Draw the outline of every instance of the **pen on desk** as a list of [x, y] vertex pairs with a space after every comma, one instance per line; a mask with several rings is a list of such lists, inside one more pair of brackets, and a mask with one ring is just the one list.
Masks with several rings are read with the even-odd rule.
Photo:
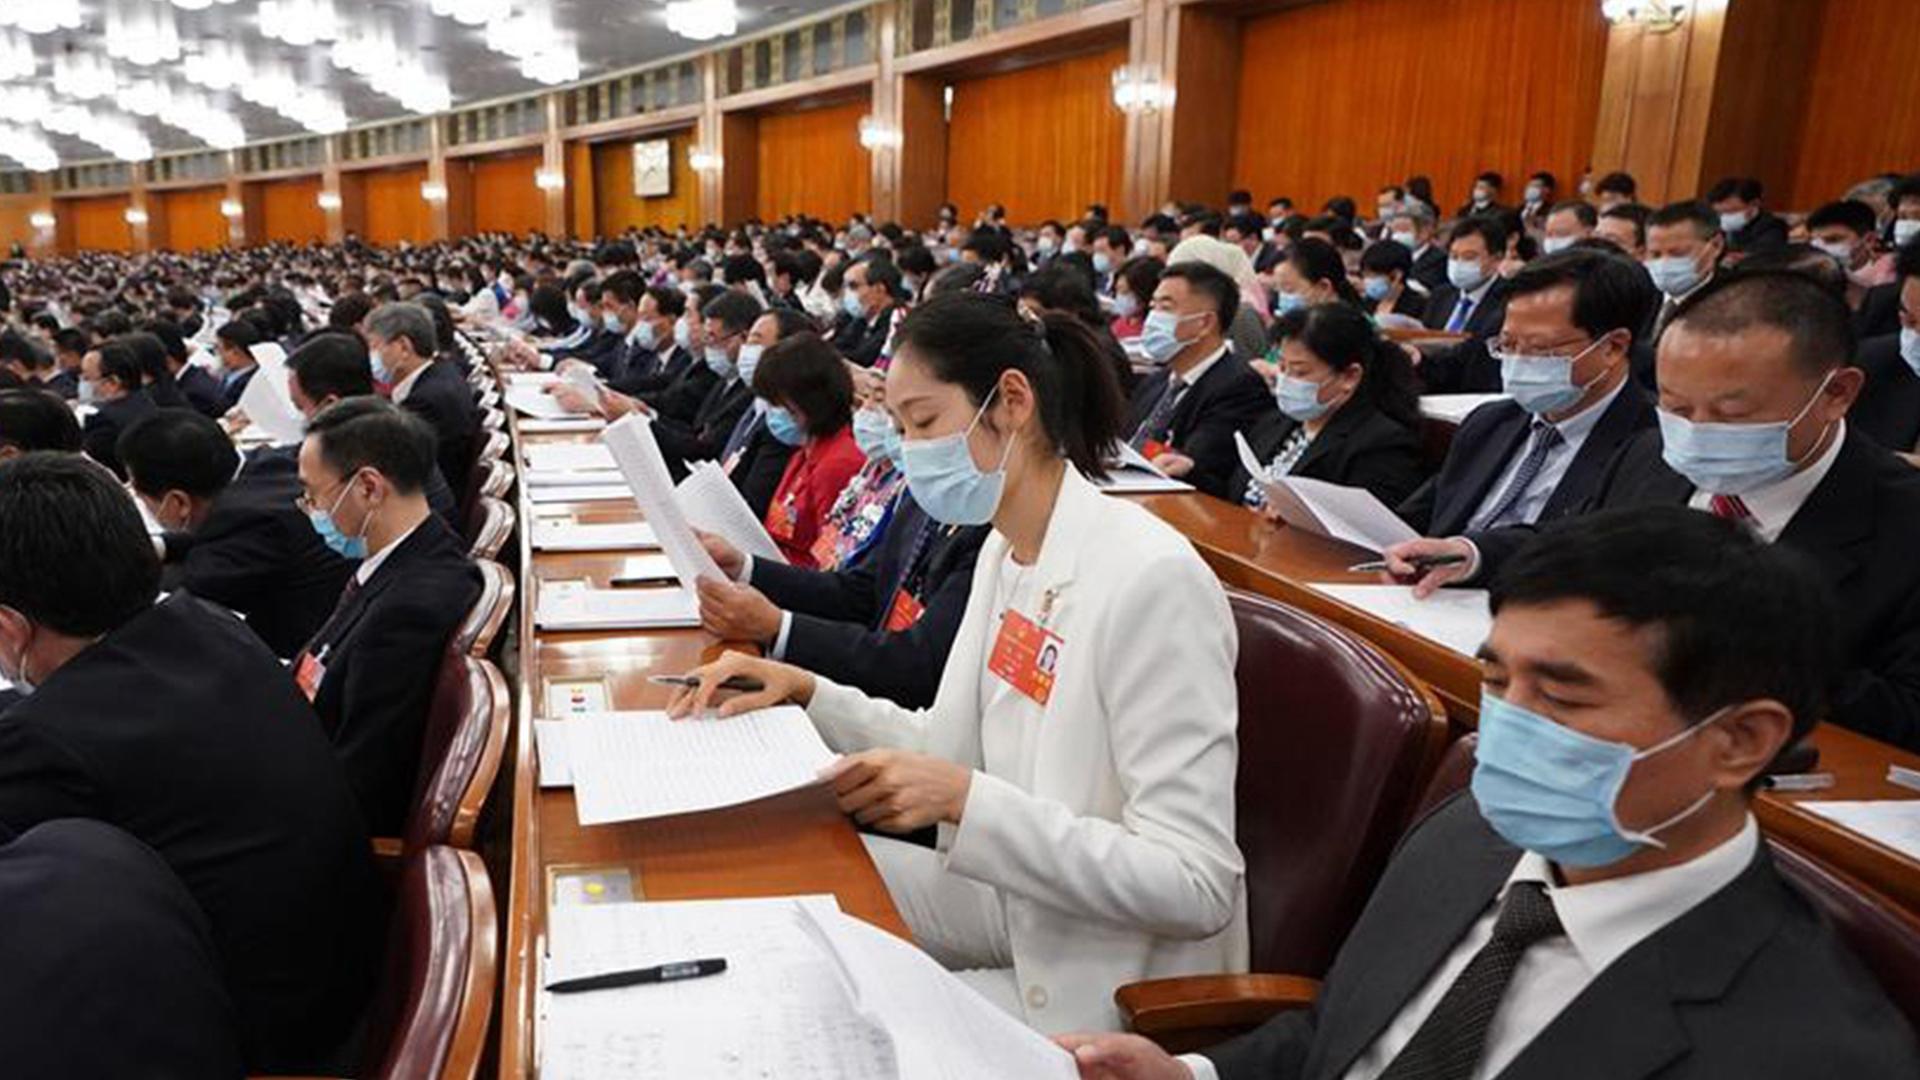
[[727, 970], [727, 960], [717, 958], [671, 963], [650, 967], [557, 981], [548, 985], [547, 990], [556, 993], [570, 993], [647, 984], [672, 982], [721, 974]]
[[1801, 792], [1821, 790], [1833, 787], [1836, 781], [1834, 774], [1826, 772], [1771, 775], [1767, 779], [1767, 784], [1772, 790], [1784, 792]]
[[[748, 693], [764, 690], [764, 684], [758, 680], [743, 676], [732, 676], [720, 683], [718, 689]], [[700, 681], [697, 677], [689, 675], [653, 675], [648, 677], [648, 681], [656, 685], [693, 688], [700, 686]]]
[[[1445, 555], [1415, 556], [1405, 560], [1419, 570], [1426, 570], [1436, 567], [1460, 564], [1468, 561], [1466, 556], [1455, 554], [1443, 554]], [[1384, 561], [1369, 561], [1348, 567], [1348, 572], [1388, 572], [1388, 564]]]
[[1887, 781], [1894, 784], [1911, 789], [1920, 790], [1920, 771], [1891, 763], [1888, 767]]

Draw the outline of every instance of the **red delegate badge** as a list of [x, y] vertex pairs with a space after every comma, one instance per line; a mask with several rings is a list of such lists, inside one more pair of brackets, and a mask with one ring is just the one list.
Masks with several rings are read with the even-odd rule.
[[791, 541], [797, 528], [797, 515], [790, 497], [789, 499], [774, 505], [770, 508], [769, 532], [776, 540]]
[[1162, 455], [1172, 450], [1172, 446], [1158, 440], [1149, 439], [1144, 442], [1140, 449], [1141, 454], [1150, 462]]
[[1016, 610], [1008, 609], [1002, 617], [1001, 627], [990, 654], [988, 665], [990, 671], [1009, 685], [1040, 705], [1047, 705], [1054, 684], [1058, 660], [1063, 643], [1060, 637], [1033, 622]]
[[318, 688], [324, 679], [326, 671], [325, 665], [312, 654], [302, 651], [295, 668], [295, 680], [298, 687], [310, 703], [316, 698]]
[[885, 628], [890, 633], [900, 633], [912, 628], [920, 619], [924, 612], [924, 605], [904, 588], [897, 590], [891, 606]]
[[839, 560], [838, 547], [842, 533], [839, 527], [829, 522], [822, 525], [821, 529], [810, 551], [817, 567], [824, 569], [837, 567]]

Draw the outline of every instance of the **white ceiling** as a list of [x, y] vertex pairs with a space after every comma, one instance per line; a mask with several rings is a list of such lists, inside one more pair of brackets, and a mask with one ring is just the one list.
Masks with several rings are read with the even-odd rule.
[[[485, 28], [469, 27], [430, 12], [428, 0], [334, 0], [342, 21], [354, 26], [387, 26], [403, 52], [447, 78], [454, 106], [539, 91], [542, 85], [521, 75], [516, 59], [487, 49]], [[331, 64], [328, 44], [293, 47], [263, 36], [259, 27], [260, 0], [236, 0], [199, 11], [179, 10], [164, 0], [134, 0], [172, 13], [184, 52], [191, 56], [203, 40], [222, 39], [243, 43], [251, 61], [274, 58], [288, 63], [297, 82], [338, 96], [352, 125], [409, 115], [401, 103], [373, 91], [362, 77]], [[727, 39], [697, 43], [666, 30], [665, 0], [549, 0], [555, 23], [577, 43], [582, 80], [723, 44]], [[77, 30], [60, 30], [30, 37], [40, 63], [36, 79], [17, 81], [51, 87], [52, 58], [64, 49], [105, 54], [105, 0], [82, 0], [86, 23]], [[740, 17], [737, 39], [847, 4], [845, 0], [737, 0]], [[237, 91], [206, 92], [214, 104], [240, 119], [249, 143], [303, 133], [302, 126], [269, 109], [245, 102]], [[200, 140], [155, 118], [130, 117], [159, 153], [207, 148]], [[63, 163], [109, 157], [99, 146], [75, 137], [45, 133]], [[166, 70], [177, 88], [194, 89], [179, 73], [183, 60], [142, 69], [117, 60], [121, 71], [143, 75]], [[20, 122], [30, 117], [0, 117]]]

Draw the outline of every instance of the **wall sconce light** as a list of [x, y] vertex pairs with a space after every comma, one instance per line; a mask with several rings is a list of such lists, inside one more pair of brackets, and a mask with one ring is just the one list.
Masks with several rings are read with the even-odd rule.
[[703, 149], [695, 149], [689, 153], [689, 164], [695, 170], [701, 172], [708, 172], [717, 171], [723, 167], [723, 159], [722, 155]]
[[1677, 29], [1689, 7], [1687, 0], [1602, 0], [1601, 6], [1603, 17], [1615, 24], [1640, 26], [1649, 32], [1662, 33]]
[[147, 212], [141, 209], [129, 207], [123, 214], [124, 220], [130, 225], [139, 226], [147, 224], [150, 220]]
[[1145, 114], [1172, 107], [1176, 97], [1175, 88], [1170, 84], [1163, 82], [1156, 67], [1143, 64], [1139, 65], [1123, 65], [1114, 69], [1111, 79], [1113, 103], [1124, 112]]
[[545, 169], [536, 171], [535, 180], [536, 186], [541, 190], [550, 192], [559, 190], [565, 187], [565, 174]]
[[326, 211], [339, 210], [343, 204], [339, 193], [331, 191], [321, 191], [317, 197], [317, 203], [320, 208]]
[[29, 222], [32, 227], [38, 230], [50, 230], [56, 227], [57, 219], [53, 213], [46, 211], [36, 211], [29, 215]]
[[871, 150], [886, 148], [899, 148], [903, 143], [903, 132], [888, 126], [872, 115], [861, 117], [859, 124], [859, 141], [864, 148]]
[[444, 184], [428, 181], [421, 183], [420, 191], [423, 199], [429, 202], [441, 202], [447, 200], [448, 192]]
[[238, 219], [244, 216], [244, 208], [242, 203], [237, 200], [228, 199], [221, 202], [220, 209], [223, 216], [230, 219]]

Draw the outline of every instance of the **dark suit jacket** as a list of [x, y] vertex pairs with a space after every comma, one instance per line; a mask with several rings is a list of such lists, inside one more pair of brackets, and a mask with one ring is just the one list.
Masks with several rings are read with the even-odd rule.
[[763, 520], [795, 449], [773, 437], [763, 419], [756, 418], [751, 432], [729, 477], [757, 518]]
[[139, 1077], [169, 1080], [238, 1079], [244, 1072], [236, 1020], [205, 914], [160, 856], [127, 833], [96, 820], [66, 819], [36, 826], [0, 850], [0, 954], [7, 958], [6, 978], [0, 980], [0, 1059], [15, 1080], [63, 1080], [70, 1077]]
[[[1778, 542], [1809, 557], [1824, 573], [1837, 598], [1847, 668], [1834, 694], [1831, 719], [1846, 727], [1910, 750], [1920, 750], [1920, 562], [1914, 556], [1920, 531], [1920, 470], [1914, 470], [1852, 426], [1831, 468], [1781, 534]], [[1653, 505], [1685, 505], [1694, 491], [1692, 485], [1665, 465], [1658, 430], [1644, 432], [1622, 448], [1588, 502], [1587, 510]], [[1532, 536], [1533, 530], [1515, 526], [1473, 536], [1483, 556], [1483, 581]]]
[[1861, 343], [1856, 364], [1867, 372], [1867, 381], [1849, 416], [1849, 423], [1887, 449], [1912, 453], [1920, 443], [1920, 378], [1900, 355], [1898, 332]]
[[736, 378], [725, 382], [715, 379], [691, 420], [686, 423], [663, 413], [651, 426], [675, 481], [684, 478], [689, 463], [706, 460], [718, 461], [735, 426], [754, 399], [753, 390], [744, 382]]
[[1439, 245], [1430, 243], [1423, 252], [1414, 258], [1410, 277], [1426, 286], [1430, 295], [1449, 283], [1447, 271], [1448, 252]]
[[1786, 222], [1770, 211], [1761, 208], [1750, 223], [1738, 231], [1729, 235], [1729, 250], [1745, 254], [1756, 254], [1783, 251], [1788, 245], [1789, 231]]
[[125, 480], [126, 474], [118, 455], [117, 446], [119, 437], [137, 422], [158, 412], [158, 407], [144, 388], [116, 400], [99, 403], [96, 412], [87, 417], [83, 425], [83, 448], [86, 454], [112, 471], [116, 477]]
[[[1427, 474], [1421, 434], [1383, 414], [1369, 402], [1354, 399], [1333, 414], [1296, 463], [1290, 474], [1368, 490], [1387, 507], [1400, 503], [1418, 487]], [[1248, 443], [1263, 463], [1271, 460], [1301, 425], [1274, 409], [1248, 433]], [[1228, 489], [1230, 499], [1242, 501], [1253, 480], [1237, 462]]]
[[[1246, 363], [1229, 349], [1183, 394], [1173, 411], [1168, 444], [1194, 461], [1192, 472], [1183, 479], [1201, 490], [1222, 498], [1230, 498], [1229, 485], [1238, 460], [1234, 432], [1252, 428], [1259, 420], [1275, 409], [1272, 394], [1264, 381]], [[1165, 390], [1172, 369], [1163, 367], [1135, 385], [1122, 438], [1130, 437], [1147, 418]]]
[[475, 458], [480, 416], [472, 388], [453, 365], [433, 360], [422, 370], [400, 406], [430, 423], [436, 435], [436, 460], [442, 474], [456, 495], [466, 492]]
[[123, 828], [159, 852], [206, 912], [240, 1020], [248, 1068], [257, 1072], [308, 1072], [327, 1067], [359, 1015], [382, 944], [376, 882], [365, 825], [320, 728], [283, 667], [237, 618], [187, 594], [177, 594], [135, 616], [47, 677], [37, 691], [0, 715], [0, 835], [58, 818], [87, 817]]
[[368, 824], [376, 835], [398, 835], [403, 827], [419, 769], [422, 734], [436, 673], [449, 639], [480, 594], [481, 578], [458, 537], [433, 515], [398, 544], [365, 584], [346, 596], [303, 651], [317, 657], [325, 669], [312, 704], [340, 760]]
[[72, 401], [77, 395], [80, 378], [77, 371], [70, 369], [60, 369], [46, 381], [47, 388], [66, 400]]
[[556, 362], [563, 359], [576, 359], [591, 364], [600, 378], [604, 380], [619, 373], [624, 360], [626, 347], [623, 335], [611, 332], [601, 327], [596, 327], [585, 342], [568, 349], [556, 349], [550, 354]]
[[696, 357], [686, 351], [675, 349], [676, 357], [686, 357], [676, 371], [671, 360], [664, 370], [673, 372], [659, 389], [636, 395], [655, 410], [658, 418], [675, 420], [691, 425], [712, 388], [720, 383], [720, 378], [706, 363], [703, 357]]
[[[1439, 472], [1395, 510], [1411, 526], [1426, 536], [1452, 536], [1463, 532], [1514, 454], [1524, 453], [1532, 417], [1511, 401], [1494, 401], [1473, 410], [1459, 426]], [[1588, 502], [1620, 447], [1640, 432], [1653, 427], [1656, 420], [1652, 399], [1629, 381], [1596, 423], [1542, 510], [1542, 523], [1577, 513]]]
[[[1616, 959], [1500, 1072], [1500, 1080], [1721, 1080], [1725, 1078], [1908, 1077], [1920, 1069], [1912, 1031], [1820, 914], [1779, 877], [1763, 847], [1738, 878]], [[1225, 1080], [1336, 1080], [1395, 1018], [1498, 895], [1520, 855], [1484, 822], [1472, 799], [1463, 794], [1435, 811], [1406, 837], [1338, 955], [1313, 1009], [1284, 1014], [1248, 1035], [1205, 1051]]]
[[[978, 553], [988, 527], [950, 527], [931, 522], [903, 488], [883, 538], [850, 566], [832, 572], [802, 569], [765, 560], [754, 561], [751, 583], [793, 616], [784, 660], [911, 709], [930, 706], [967, 603]], [[889, 632], [886, 627], [895, 596], [905, 586], [924, 608], [919, 620], [905, 632]], [[906, 564], [923, 532], [931, 527], [914, 566]]]
[[664, 389], [698, 360], [690, 351], [669, 344], [664, 352], [657, 352], [635, 344], [627, 348], [620, 375], [608, 380], [608, 385], [616, 391], [632, 396], [640, 396]]
[[217, 419], [225, 413], [224, 397], [218, 380], [202, 368], [189, 364], [181, 370], [176, 380], [177, 387], [188, 405], [202, 414]]
[[871, 367], [878, 359], [890, 334], [894, 307], [890, 306], [870, 318], [852, 319], [836, 333], [833, 343], [846, 359], [861, 366]]
[[258, 370], [257, 365], [238, 373], [228, 374], [221, 377], [223, 413], [238, 405], [245, 388]]
[[250, 627], [278, 657], [290, 657], [313, 635], [335, 606], [354, 565], [329, 550], [294, 501], [302, 490], [293, 462], [283, 456], [254, 460], [217, 496], [197, 533], [167, 535], [168, 587], [184, 589], [242, 614]]
[[[1499, 335], [1503, 327], [1508, 288], [1506, 279], [1496, 279], [1469, 313], [1464, 329], [1471, 339], [1457, 344], [1425, 349], [1418, 374], [1426, 393], [1494, 393], [1503, 390], [1498, 362], [1492, 358], [1484, 342]], [[1433, 291], [1425, 310], [1425, 324], [1431, 329], [1445, 329], [1459, 298], [1459, 291], [1449, 283]]]
[[1899, 319], [1900, 304], [1899, 297], [1901, 282], [1896, 281], [1868, 289], [1853, 317], [1856, 335], [1861, 341], [1887, 334], [1897, 334], [1901, 327]]

